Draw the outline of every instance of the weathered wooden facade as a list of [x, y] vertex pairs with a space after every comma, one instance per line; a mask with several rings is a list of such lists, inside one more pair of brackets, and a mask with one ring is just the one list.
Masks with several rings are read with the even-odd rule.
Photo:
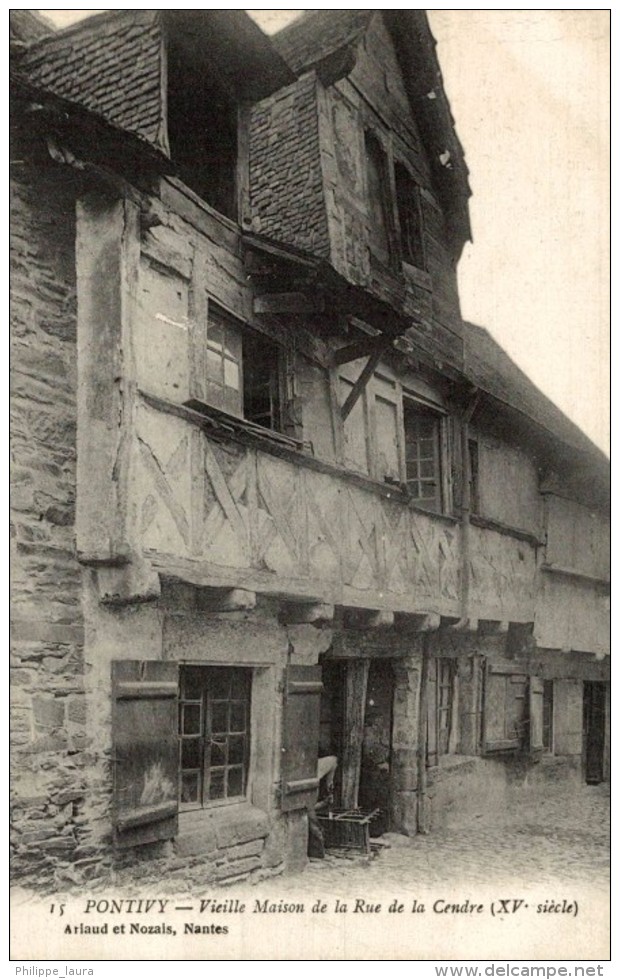
[[15, 871], [32, 878], [83, 881], [145, 858], [178, 877], [197, 862], [214, 881], [259, 879], [303, 863], [319, 754], [337, 754], [339, 803], [382, 809], [384, 825], [408, 834], [457, 818], [473, 796], [499, 802], [546, 779], [609, 777], [608, 478], [606, 459], [514, 366], [485, 331], [461, 320], [455, 266], [469, 233], [467, 169], [453, 125], [424, 11], [334, 11], [304, 16], [270, 42], [243, 13], [232, 11], [113, 11], [54, 35], [19, 20], [15, 46], [13, 270], [14, 542], [13, 602]]

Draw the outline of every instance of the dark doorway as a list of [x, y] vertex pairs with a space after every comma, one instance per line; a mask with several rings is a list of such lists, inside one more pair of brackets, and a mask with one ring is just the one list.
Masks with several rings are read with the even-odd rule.
[[585, 769], [585, 779], [588, 784], [599, 784], [604, 778], [605, 711], [606, 685], [602, 682], [586, 682], [584, 684], [584, 715], [583, 722]]
[[378, 836], [388, 830], [388, 819], [391, 790], [391, 766], [392, 724], [394, 689], [394, 675], [391, 660], [373, 659], [370, 664], [367, 686], [359, 793], [359, 806], [365, 810], [380, 809], [379, 817], [371, 823], [373, 836]]
[[319, 758], [324, 756], [333, 755], [337, 757], [339, 761], [334, 780], [334, 806], [341, 806], [342, 790], [342, 765], [344, 741], [343, 737], [345, 676], [346, 662], [339, 660], [323, 660], [322, 665], [322, 678], [323, 688], [321, 696], [320, 711]]
[[[322, 664], [323, 691], [321, 701], [319, 756], [336, 755], [339, 761], [334, 784], [334, 802], [336, 806], [352, 806], [351, 788], [353, 784], [357, 787], [356, 804], [364, 810], [381, 809], [381, 817], [373, 823], [372, 829], [374, 836], [386, 830], [390, 796], [391, 741], [394, 689], [394, 675], [391, 661], [379, 659], [365, 660], [333, 660], [325, 659]], [[363, 703], [350, 704], [352, 696], [357, 699], [363, 696]], [[347, 771], [351, 766], [355, 766], [355, 773]], [[361, 684], [360, 674], [365, 675]], [[349, 730], [355, 724], [356, 730]]]

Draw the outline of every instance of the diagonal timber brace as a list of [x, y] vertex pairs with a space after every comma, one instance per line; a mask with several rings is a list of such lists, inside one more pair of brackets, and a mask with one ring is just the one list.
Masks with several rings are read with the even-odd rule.
[[385, 339], [383, 344], [377, 347], [371, 355], [341, 408], [341, 414], [343, 421], [348, 417], [373, 374], [383, 353], [391, 343], [391, 339]]

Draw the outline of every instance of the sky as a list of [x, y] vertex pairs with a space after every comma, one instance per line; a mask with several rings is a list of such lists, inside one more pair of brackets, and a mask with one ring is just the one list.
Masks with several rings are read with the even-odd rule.
[[[433, 10], [428, 12], [449, 101], [470, 172], [473, 243], [466, 245], [458, 268], [462, 316], [486, 327], [530, 378], [603, 450], [609, 451], [609, 376], [610, 372], [609, 273], [609, 15], [607, 10]], [[269, 34], [296, 16], [300, 11], [256, 10], [248, 11]], [[98, 11], [41, 11], [59, 27]]]

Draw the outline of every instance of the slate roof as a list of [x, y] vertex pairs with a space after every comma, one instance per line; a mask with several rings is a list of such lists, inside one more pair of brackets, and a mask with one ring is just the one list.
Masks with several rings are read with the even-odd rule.
[[117, 127], [138, 135], [168, 153], [165, 123], [163, 45], [163, 33], [165, 29], [189, 48], [196, 72], [211, 70], [244, 98], [254, 95], [257, 99], [294, 80], [293, 73], [258, 26], [242, 11], [113, 10], [86, 19], [68, 28], [35, 41], [17, 56], [15, 67], [35, 86], [98, 114]]
[[135, 133], [155, 144], [162, 143], [160, 86], [161, 68], [160, 60], [161, 46], [159, 19], [157, 11], [115, 11], [89, 18], [65, 30], [46, 37], [31, 46], [19, 60], [19, 68], [36, 85], [99, 114], [117, 126]]
[[10, 40], [15, 42], [29, 43], [55, 31], [52, 24], [36, 12], [30, 10], [10, 9], [9, 28]]
[[330, 54], [349, 44], [356, 42], [364, 33], [375, 11], [371, 10], [319, 10], [305, 12], [302, 16], [284, 28], [273, 37], [274, 45], [290, 66], [296, 73], [322, 60]]
[[585, 455], [599, 466], [608, 467], [607, 457], [549, 398], [542, 393], [524, 372], [520, 369], [486, 329], [470, 322], [464, 321], [464, 373], [471, 382], [494, 398], [525, 416], [569, 447]]

